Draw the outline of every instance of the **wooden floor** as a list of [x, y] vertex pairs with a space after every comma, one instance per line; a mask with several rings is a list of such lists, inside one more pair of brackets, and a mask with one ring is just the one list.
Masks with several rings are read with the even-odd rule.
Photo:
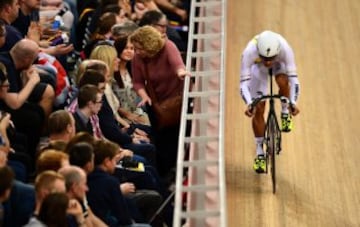
[[[360, 226], [360, 0], [228, 0], [227, 32], [226, 139], [227, 188], [228, 226], [257, 227], [267, 226], [276, 227], [296, 227], [300, 226], [319, 227], [345, 226], [356, 227]], [[277, 158], [278, 188], [276, 195], [272, 195], [270, 175], [256, 175], [251, 168], [255, 151], [250, 119], [244, 116], [245, 106], [239, 95], [239, 72], [241, 52], [249, 40], [258, 32], [269, 29], [283, 34], [295, 51], [301, 90], [299, 105], [301, 114], [295, 118], [295, 131], [283, 136], [283, 153]]]

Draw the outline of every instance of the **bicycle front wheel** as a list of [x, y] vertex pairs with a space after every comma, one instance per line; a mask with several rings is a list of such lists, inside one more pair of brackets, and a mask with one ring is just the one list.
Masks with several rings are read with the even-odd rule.
[[276, 148], [277, 130], [277, 126], [275, 116], [273, 116], [268, 119], [268, 142], [267, 151], [268, 159], [270, 162], [270, 170], [272, 182], [272, 188], [274, 195], [276, 191], [276, 165], [275, 160]]

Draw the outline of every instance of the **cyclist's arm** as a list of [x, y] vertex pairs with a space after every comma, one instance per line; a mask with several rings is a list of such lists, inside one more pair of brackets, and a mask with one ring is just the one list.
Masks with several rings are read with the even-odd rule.
[[253, 39], [247, 45], [242, 54], [241, 58], [240, 79], [240, 93], [243, 99], [247, 105], [250, 105], [252, 101], [252, 98], [250, 93], [249, 86], [251, 75], [251, 68], [255, 63], [255, 61], [258, 56], [257, 52], [256, 43]]
[[300, 89], [299, 82], [297, 75], [296, 70], [295, 58], [293, 50], [287, 41], [282, 37], [281, 40], [281, 44], [283, 55], [284, 60], [285, 62], [287, 74], [289, 75], [290, 91], [290, 95], [289, 100], [290, 98], [290, 103], [296, 105], [296, 102], [298, 98]]
[[300, 88], [299, 81], [297, 75], [289, 75], [290, 91], [290, 103], [296, 105], [296, 102], [299, 96], [300, 92]]
[[249, 88], [250, 79], [244, 79], [246, 80], [241, 80], [240, 83], [240, 92], [241, 96], [247, 105], [250, 105], [252, 101], [252, 100]]

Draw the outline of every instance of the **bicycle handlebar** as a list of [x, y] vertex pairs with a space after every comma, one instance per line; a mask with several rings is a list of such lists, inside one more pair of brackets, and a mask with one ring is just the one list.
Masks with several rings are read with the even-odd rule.
[[276, 99], [280, 99], [281, 101], [285, 101], [286, 103], [290, 103], [289, 99], [287, 97], [280, 95], [262, 95], [254, 99], [250, 105], [250, 106], [254, 107], [261, 101], [267, 99], [275, 98]]
[[282, 103], [284, 101], [285, 103], [290, 104], [290, 107], [292, 111], [293, 109], [294, 108], [292, 103], [290, 102], [289, 98], [286, 97], [281, 95], [263, 95], [261, 96], [260, 96], [254, 99], [250, 105], [250, 111], [252, 112], [255, 106], [261, 101], [266, 99], [270, 99], [274, 98], [276, 99], [280, 99]]

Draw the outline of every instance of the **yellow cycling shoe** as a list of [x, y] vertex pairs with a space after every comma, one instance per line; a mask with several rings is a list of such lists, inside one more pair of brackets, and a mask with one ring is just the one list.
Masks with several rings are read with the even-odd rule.
[[281, 130], [284, 132], [289, 132], [291, 131], [293, 127], [293, 123], [291, 115], [289, 114], [282, 113], [281, 116]]
[[266, 159], [264, 155], [259, 155], [255, 158], [253, 166], [254, 170], [258, 173], [264, 173], [266, 170]]

